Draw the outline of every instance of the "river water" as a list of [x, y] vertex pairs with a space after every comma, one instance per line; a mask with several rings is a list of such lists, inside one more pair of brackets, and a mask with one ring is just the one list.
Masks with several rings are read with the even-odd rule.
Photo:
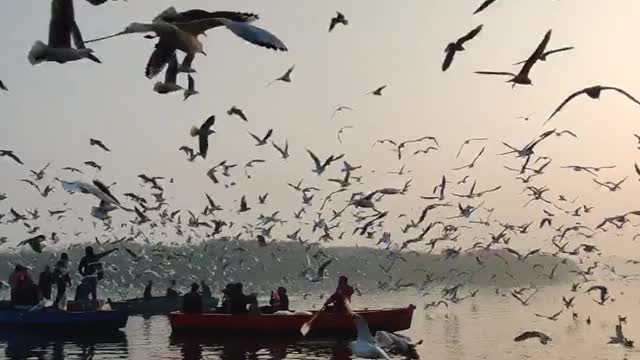
[[[509, 294], [511, 289], [480, 288], [477, 296], [446, 307], [424, 309], [424, 304], [441, 298], [441, 288], [432, 288], [425, 293], [414, 290], [364, 294], [354, 297], [355, 307], [405, 306], [410, 303], [417, 305], [411, 329], [404, 333], [416, 341], [424, 340], [417, 350], [423, 359], [607, 359], [640, 359], [640, 351], [607, 344], [620, 315], [628, 316], [624, 331], [626, 338], [640, 339], [640, 293], [637, 289], [637, 282], [606, 281], [614, 301], [602, 306], [595, 303], [596, 294], [585, 294], [588, 282], [575, 292], [571, 292], [570, 283], [539, 288], [528, 306], [523, 306]], [[118, 335], [103, 336], [43, 337], [37, 334], [5, 333], [0, 340], [0, 357], [7, 359], [291, 359], [349, 359], [350, 355], [346, 341], [308, 340], [236, 337], [226, 338], [203, 335], [198, 337], [176, 338], [171, 336], [171, 331], [167, 318], [163, 316], [145, 318], [136, 316], [129, 319], [126, 329]], [[526, 330], [540, 330], [553, 338], [549, 345], [542, 345], [535, 339], [517, 343], [512, 338]], [[563, 312], [555, 322], [535, 315], [551, 315], [563, 308], [561, 297], [576, 296], [574, 307]], [[316, 294], [304, 300], [291, 297], [293, 308], [310, 308], [323, 302]], [[589, 326], [585, 321], [588, 316], [592, 321]], [[577, 320], [573, 318], [573, 312], [577, 313]]]

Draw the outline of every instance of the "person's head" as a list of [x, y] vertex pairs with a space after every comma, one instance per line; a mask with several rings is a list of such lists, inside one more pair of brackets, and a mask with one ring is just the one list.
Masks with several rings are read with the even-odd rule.
[[199, 287], [198, 283], [195, 283], [195, 282], [191, 284], [191, 293], [197, 293], [199, 289]]
[[149, 286], [153, 285], [153, 280], [149, 280], [148, 283]]
[[172, 287], [175, 287], [177, 283], [178, 282], [174, 279], [170, 281], [172, 282], [170, 283]]
[[20, 264], [16, 264], [15, 269], [14, 267], [14, 272], [17, 272], [26, 271], [26, 268]]
[[60, 259], [64, 261], [68, 261], [68, 255], [65, 251], [65, 253], [62, 253], [60, 257]]
[[283, 296], [287, 294], [287, 292], [286, 288], [282, 287], [278, 287], [277, 292], [278, 295]]
[[339, 281], [338, 284], [341, 285], [348, 285], [348, 279], [345, 275], [339, 277]]
[[88, 256], [93, 256], [94, 254], [94, 250], [92, 246], [87, 246], [85, 249], [85, 255]]
[[44, 272], [50, 272], [50, 266], [48, 265], [46, 265], [44, 269]]

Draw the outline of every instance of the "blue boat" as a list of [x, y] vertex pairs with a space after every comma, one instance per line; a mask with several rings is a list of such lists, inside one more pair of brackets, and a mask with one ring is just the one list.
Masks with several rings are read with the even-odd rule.
[[100, 311], [70, 312], [51, 307], [38, 310], [32, 311], [0, 310], [0, 327], [7, 328], [31, 329], [44, 330], [90, 332], [113, 332], [125, 327], [128, 319], [128, 313], [119, 311]]

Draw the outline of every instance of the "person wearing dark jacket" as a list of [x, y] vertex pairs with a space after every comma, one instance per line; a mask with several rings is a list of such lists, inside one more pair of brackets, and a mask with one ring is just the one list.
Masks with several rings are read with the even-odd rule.
[[90, 293], [92, 297], [92, 301], [95, 307], [97, 307], [97, 287], [98, 281], [102, 278], [103, 274], [102, 265], [100, 261], [102, 258], [118, 250], [117, 248], [101, 253], [95, 255], [93, 247], [87, 246], [85, 249], [85, 255], [80, 261], [78, 269], [79, 273], [86, 279], [86, 283], [89, 288]]
[[54, 281], [54, 276], [50, 269], [51, 268], [47, 265], [44, 270], [40, 273], [39, 278], [38, 287], [43, 298], [47, 300], [51, 300], [52, 290], [53, 285]]
[[190, 314], [197, 314], [202, 313], [203, 309], [202, 300], [202, 296], [198, 291], [200, 286], [196, 283], [191, 284], [191, 291], [183, 296], [183, 313]]
[[62, 253], [59, 259], [54, 268], [53, 275], [54, 280], [56, 284], [56, 297], [54, 301], [54, 306], [64, 308], [66, 303], [66, 292], [67, 288], [71, 286], [71, 280], [69, 275], [68, 266], [69, 259], [67, 253]]

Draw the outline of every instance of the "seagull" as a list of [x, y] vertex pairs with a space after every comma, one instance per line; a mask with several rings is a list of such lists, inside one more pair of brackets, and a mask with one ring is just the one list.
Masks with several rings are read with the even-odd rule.
[[449, 43], [445, 49], [446, 56], [442, 65], [442, 71], [446, 71], [452, 63], [454, 59], [456, 52], [465, 50], [464, 43], [471, 40], [477, 36], [481, 31], [484, 25], [480, 25], [472, 30], [467, 34], [459, 39], [455, 42]]
[[345, 26], [349, 23], [348, 21], [342, 13], [338, 12], [337, 12], [336, 16], [332, 18], [330, 24], [329, 28], [329, 32], [333, 31], [337, 24], [341, 24]]
[[516, 342], [524, 341], [533, 338], [538, 338], [541, 344], [546, 345], [549, 341], [553, 340], [549, 336], [541, 332], [537, 331], [527, 331], [517, 336], [514, 340]]
[[244, 194], [241, 199], [240, 206], [240, 208], [238, 212], [246, 212], [248, 211], [252, 209], [247, 206], [246, 196]]
[[233, 106], [227, 111], [227, 115], [231, 116], [234, 115], [238, 116], [241, 119], [246, 122], [248, 122], [248, 120], [246, 116], [243, 111], [239, 108], [235, 106]]
[[37, 181], [39, 181], [43, 179], [46, 173], [44, 172], [47, 170], [51, 163], [49, 161], [43, 168], [38, 171], [30, 170], [31, 174], [35, 179]]
[[341, 128], [340, 128], [337, 134], [338, 141], [342, 144], [342, 142], [341, 135], [345, 132], [343, 131], [347, 129], [351, 129], [354, 127], [352, 126], [345, 126]]
[[335, 108], [330, 119], [331, 120], [333, 120], [337, 114], [346, 110], [352, 111], [354, 110], [350, 107], [344, 106], [339, 106]]
[[215, 123], [215, 116], [213, 115], [206, 119], [206, 120], [199, 128], [194, 126], [191, 130], [189, 134], [193, 137], [198, 136], [199, 140], [199, 153], [202, 158], [206, 159], [209, 144], [208, 137], [212, 134], [216, 132], [210, 129]]
[[475, 164], [480, 157], [481, 157], [485, 150], [485, 147], [483, 147], [470, 164], [456, 168], [452, 169], [453, 170], [455, 171], [464, 169], [466, 168], [471, 169], [475, 167]]
[[604, 286], [600, 286], [596, 285], [589, 288], [586, 292], [586, 293], [590, 293], [592, 291], [599, 291], [600, 293], [600, 301], [595, 301], [599, 304], [602, 305], [610, 298], [608, 295], [608, 289]]
[[581, 94], [585, 94], [592, 99], [599, 99], [602, 91], [607, 90], [613, 90], [625, 96], [636, 104], [640, 105], [640, 103], [637, 99], [627, 92], [625, 90], [615, 87], [597, 85], [595, 86], [589, 87], [578, 91], [572, 94], [568, 97], [562, 102], [545, 122], [543, 125], [545, 125], [572, 100]]
[[[164, 82], [159, 81], [155, 83], [153, 89], [156, 93], [161, 94], [167, 94], [181, 90], [183, 90], [183, 87], [177, 84], [178, 66], [178, 62], [177, 55], [174, 53], [168, 65], [167, 69], [165, 73], [165, 77]], [[186, 101], [187, 96], [185, 96]]]
[[34, 252], [38, 253], [42, 253], [43, 247], [45, 246], [41, 243], [47, 239], [44, 235], [37, 235], [37, 236], [27, 239], [18, 243], [18, 247], [19, 246], [29, 245]]
[[107, 152], [108, 152], [112, 151], [101, 141], [97, 139], [90, 138], [90, 145], [93, 146], [97, 146], [103, 150]]
[[101, 171], [103, 167], [94, 161], [85, 161], [83, 164], [90, 167], [97, 169], [99, 171]]
[[184, 96], [183, 101], [185, 101], [191, 96], [199, 94], [199, 91], [195, 90], [195, 81], [191, 74], [188, 74], [188, 88], [184, 90]]
[[263, 146], [267, 144], [269, 139], [272, 135], [273, 133], [273, 129], [269, 129], [265, 135], [265, 136], [261, 138], [250, 132], [248, 133], [257, 141], [256, 146]]
[[512, 80], [507, 81], [513, 83], [511, 87], [515, 87], [516, 84], [525, 85], [532, 85], [532, 81], [529, 77], [529, 74], [534, 65], [540, 58], [541, 54], [543, 54], [546, 47], [551, 37], [552, 32], [550, 29], [546, 34], [542, 41], [538, 46], [534, 52], [528, 59], [524, 64], [519, 73], [515, 74], [510, 72], [477, 71], [476, 70], [475, 74], [492, 75], [512, 76]]
[[[545, 61], [546, 61], [547, 56], [550, 55], [557, 53], [566, 51], [574, 49], [574, 47], [565, 47], [557, 49], [556, 49], [543, 52], [540, 57], [539, 60], [544, 62]], [[525, 60], [513, 64], [514, 66], [523, 64], [527, 61]]]
[[283, 147], [278, 146], [275, 142], [272, 141], [271, 143], [274, 148], [280, 153], [282, 158], [285, 159], [289, 158], [290, 154], [289, 153], [289, 149], [288, 140], [285, 141], [285, 146]]
[[[32, 66], [47, 61], [57, 62], [62, 64], [68, 62], [87, 58], [97, 63], [102, 63], [93, 53], [93, 50], [86, 48], [79, 28], [75, 20], [75, 13], [73, 0], [51, 0], [51, 16], [49, 26], [49, 36], [48, 45], [39, 40], [35, 42], [28, 54], [28, 59]], [[76, 48], [72, 48], [72, 40]]]
[[516, 119], [521, 120], [527, 121], [531, 120], [532, 116], [536, 114], [535, 113], [531, 113], [531, 114], [524, 116], [520, 116], [516, 117]]
[[477, 141], [485, 141], [489, 139], [487, 138], [472, 138], [465, 140], [461, 145], [459, 150], [456, 156], [457, 159], [461, 153], [462, 149], [463, 151], [464, 146], [468, 145], [472, 142]]
[[5, 157], [5, 156], [10, 158], [16, 162], [22, 165], [24, 165], [24, 164], [20, 158], [16, 155], [15, 155], [14, 151], [10, 150], [0, 150], [0, 157]]
[[370, 330], [366, 321], [362, 316], [352, 313], [352, 317], [355, 323], [357, 331], [357, 336], [356, 340], [349, 343], [349, 347], [354, 356], [369, 359], [390, 359], [386, 352], [378, 346], [375, 339], [371, 334]]
[[295, 65], [293, 65], [281, 76], [275, 79], [266, 85], [268, 86], [272, 85], [274, 83], [279, 81], [283, 82], [290, 83], [292, 82], [291, 77], [291, 75], [294, 69], [295, 69]]
[[307, 148], [307, 152], [314, 162], [315, 167], [312, 171], [318, 175], [321, 175], [326, 169], [332, 163], [343, 158], [345, 154], [342, 154], [336, 157], [333, 155], [326, 159], [324, 163], [321, 163], [317, 156], [312, 152], [308, 149]]
[[[232, 16], [225, 19], [226, 15], [235, 13], [221, 13], [214, 18], [204, 18], [193, 21], [170, 23], [162, 19], [167, 17], [180, 15], [173, 7], [162, 12], [152, 23], [131, 23], [122, 31], [112, 35], [91, 40], [86, 43], [93, 42], [129, 34], [154, 32], [159, 39], [146, 67], [145, 74], [148, 78], [152, 78], [160, 73], [166, 64], [170, 62], [176, 51], [180, 50], [187, 54], [189, 64], [196, 54], [206, 55], [203, 49], [203, 44], [198, 40], [197, 36], [211, 29], [223, 26], [242, 39], [255, 45], [275, 50], [288, 51], [286, 45], [274, 35], [266, 30], [249, 24], [243, 21], [234, 21]], [[184, 72], [195, 72], [183, 64]]]
[[485, 0], [473, 13], [474, 15], [480, 13], [496, 1], [497, 0]]
[[366, 94], [367, 95], [383, 96], [382, 92], [385, 88], [386, 90], [387, 85], [383, 85], [376, 89]]

